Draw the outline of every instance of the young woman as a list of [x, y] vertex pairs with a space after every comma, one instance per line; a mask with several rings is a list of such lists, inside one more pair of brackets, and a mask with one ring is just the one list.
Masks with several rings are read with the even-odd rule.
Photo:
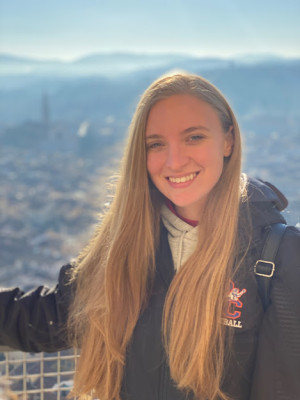
[[[158, 79], [144, 93], [138, 105], [130, 127], [129, 137], [114, 198], [94, 238], [78, 258], [75, 266], [67, 266], [62, 269], [58, 286], [53, 291], [41, 288], [25, 295], [17, 289], [0, 294], [0, 342], [27, 351], [52, 351], [75, 344], [81, 351], [74, 382], [74, 393], [79, 396], [89, 394], [102, 400], [121, 399], [165, 399], [238, 400], [299, 399], [300, 387], [297, 377], [300, 371], [300, 298], [296, 281], [300, 276], [300, 232], [291, 226], [287, 229], [279, 249], [268, 309], [264, 312], [253, 269], [265, 243], [266, 227], [274, 223], [285, 222], [279, 211], [287, 205], [280, 192], [258, 181], [251, 181], [241, 174], [241, 140], [238, 124], [228, 102], [215, 87], [201, 77], [187, 74], [172, 74]], [[69, 340], [61, 329], [68, 317]]]

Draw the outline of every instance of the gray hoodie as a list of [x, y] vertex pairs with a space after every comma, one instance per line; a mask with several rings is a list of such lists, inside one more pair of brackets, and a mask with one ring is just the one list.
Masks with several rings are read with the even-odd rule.
[[177, 271], [181, 265], [185, 262], [195, 249], [197, 244], [198, 236], [198, 227], [194, 227], [182, 220], [178, 217], [164, 204], [162, 207], [161, 212], [162, 220], [168, 232], [168, 240], [171, 250], [174, 265], [174, 269]]

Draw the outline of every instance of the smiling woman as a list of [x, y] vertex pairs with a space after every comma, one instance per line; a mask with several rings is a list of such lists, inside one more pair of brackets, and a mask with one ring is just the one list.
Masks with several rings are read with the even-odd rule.
[[87, 395], [104, 400], [151, 400], [156, 399], [177, 400], [265, 400], [300, 399], [300, 298], [298, 284], [300, 277], [300, 232], [294, 227], [287, 227], [276, 258], [276, 268], [271, 288], [269, 306], [265, 311], [259, 294], [253, 267], [264, 247], [270, 224], [286, 223], [280, 212], [286, 205], [286, 198], [274, 187], [241, 175], [241, 141], [239, 127], [233, 112], [225, 98], [211, 83], [196, 75], [178, 73], [165, 76], [152, 83], [142, 96], [132, 120], [128, 141], [114, 198], [89, 246], [80, 254], [75, 264], [66, 266], [61, 271], [59, 283], [54, 290], [39, 288], [25, 295], [18, 289], [0, 292], [0, 343], [27, 351], [55, 350], [73, 345], [81, 350], [75, 376], [73, 394], [83, 397]]

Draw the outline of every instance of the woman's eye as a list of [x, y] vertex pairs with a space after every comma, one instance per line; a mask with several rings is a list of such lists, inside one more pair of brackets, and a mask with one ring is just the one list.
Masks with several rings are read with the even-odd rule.
[[148, 143], [147, 145], [147, 149], [150, 150], [158, 149], [163, 146], [163, 144], [159, 142], [154, 142], [152, 143]]
[[187, 142], [197, 142], [202, 140], [203, 139], [203, 135], [191, 135], [193, 136], [189, 136], [187, 140], [189, 141]]

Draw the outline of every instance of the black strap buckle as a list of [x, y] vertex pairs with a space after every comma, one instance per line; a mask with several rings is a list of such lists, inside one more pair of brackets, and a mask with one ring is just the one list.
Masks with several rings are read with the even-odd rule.
[[257, 260], [254, 267], [254, 271], [256, 275], [262, 276], [267, 278], [271, 278], [274, 274], [275, 268], [275, 263], [270, 261], [261, 260]]

